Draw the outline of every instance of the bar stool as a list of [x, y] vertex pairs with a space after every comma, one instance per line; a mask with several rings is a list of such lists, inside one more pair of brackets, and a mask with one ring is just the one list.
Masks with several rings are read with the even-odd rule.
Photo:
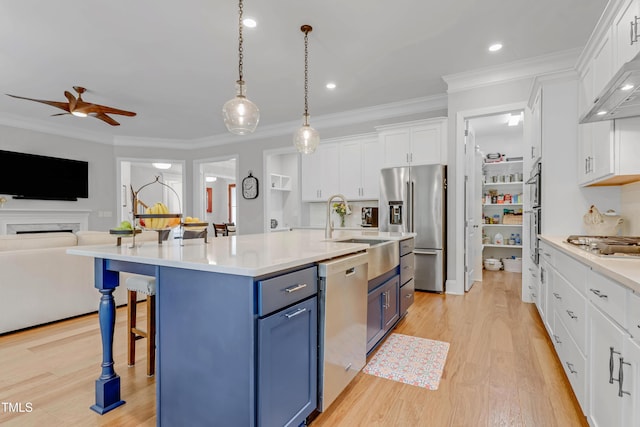
[[[138, 275], [134, 275], [126, 279], [126, 286], [128, 290], [127, 319], [128, 351], [128, 367], [135, 366], [135, 341], [138, 339], [146, 338], [147, 376], [153, 376], [155, 372], [155, 346], [156, 337], [155, 314], [156, 309], [155, 304], [156, 282], [155, 277]], [[146, 331], [139, 329], [136, 324], [137, 300], [137, 292], [145, 294], [146, 298], [147, 315], [146, 322]]]
[[215, 237], [226, 236], [228, 235], [227, 228], [225, 224], [219, 224], [213, 223]]

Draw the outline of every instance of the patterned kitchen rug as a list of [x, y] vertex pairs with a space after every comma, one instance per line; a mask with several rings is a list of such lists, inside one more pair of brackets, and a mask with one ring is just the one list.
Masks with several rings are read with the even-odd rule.
[[444, 367], [450, 344], [445, 342], [393, 333], [387, 339], [365, 367], [362, 372], [372, 375], [437, 391]]

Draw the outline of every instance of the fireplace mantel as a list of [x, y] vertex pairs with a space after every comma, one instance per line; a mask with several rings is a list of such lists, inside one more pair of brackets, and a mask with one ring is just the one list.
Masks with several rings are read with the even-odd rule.
[[0, 208], [0, 235], [15, 234], [16, 229], [23, 228], [38, 230], [48, 229], [50, 230], [71, 228], [75, 231], [88, 230], [88, 220], [91, 210], [75, 209], [52, 209], [48, 210], [38, 209], [14, 209]]

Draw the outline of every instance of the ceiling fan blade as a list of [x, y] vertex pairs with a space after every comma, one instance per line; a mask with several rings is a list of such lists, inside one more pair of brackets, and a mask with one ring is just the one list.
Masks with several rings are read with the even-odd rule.
[[55, 107], [61, 109], [65, 111], [70, 112], [69, 105], [68, 103], [53, 101], [51, 101], [35, 99], [24, 97], [9, 94], [5, 94], [7, 95], [14, 98], [28, 100], [41, 103]]
[[103, 113], [99, 113], [95, 114], [91, 114], [93, 115], [91, 116], [99, 119], [113, 126], [117, 126], [121, 125], [117, 121]]
[[74, 95], [67, 91], [65, 91], [64, 94], [67, 99], [68, 99], [69, 103], [69, 109], [70, 111], [74, 111], [76, 107], [77, 101]]
[[122, 115], [131, 117], [136, 116], [136, 113], [111, 107], [101, 105], [97, 104], [87, 104], [88, 106], [85, 112], [92, 113], [115, 114]]
[[71, 113], [58, 113], [56, 114], [52, 114], [51, 117], [55, 116], [68, 115]]

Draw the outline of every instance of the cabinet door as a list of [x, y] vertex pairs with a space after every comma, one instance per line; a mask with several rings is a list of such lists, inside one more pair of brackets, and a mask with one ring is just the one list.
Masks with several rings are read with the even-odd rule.
[[380, 286], [368, 294], [367, 317], [367, 344], [366, 349], [368, 353], [380, 339], [384, 335], [383, 326], [383, 301], [386, 297], [386, 294], [383, 298], [384, 286]]
[[380, 171], [382, 163], [381, 151], [379, 142], [377, 139], [362, 142], [362, 168], [363, 172], [362, 177], [362, 191], [361, 198], [365, 200], [379, 200]]
[[287, 425], [298, 426], [317, 406], [317, 297], [313, 297], [258, 321], [258, 426], [282, 426]]
[[623, 426], [622, 413], [622, 400], [618, 395], [619, 391], [618, 387], [619, 357], [622, 353], [625, 340], [625, 334], [619, 327], [606, 317], [593, 305], [589, 304], [589, 332], [590, 336], [589, 353], [589, 371], [590, 377], [589, 394], [590, 398], [589, 407], [589, 425], [596, 427]]
[[614, 134], [613, 127], [615, 126], [614, 121], [603, 121], [605, 122], [592, 123], [591, 129], [592, 143], [592, 167], [591, 165], [592, 175], [591, 180], [604, 178], [614, 173]]
[[322, 168], [320, 175], [320, 197], [323, 201], [328, 199], [331, 195], [339, 193], [340, 189], [340, 182], [341, 178], [340, 173], [340, 144], [329, 144], [323, 149]]
[[532, 127], [530, 155], [530, 159], [535, 160], [541, 157], [542, 133], [541, 104], [542, 100], [542, 88], [539, 88], [534, 99], [533, 104], [531, 108], [532, 122], [533, 123]]
[[612, 31], [611, 29], [604, 34], [602, 39], [597, 47], [592, 61], [593, 75], [593, 91], [594, 97], [598, 97], [606, 85], [612, 77], [614, 73], [613, 66], [613, 52]]
[[599, 123], [587, 123], [578, 125], [578, 165], [577, 163], [578, 181], [579, 184], [585, 184], [592, 180], [593, 173], [590, 168], [592, 163], [591, 149], [592, 143], [592, 126]]
[[623, 425], [628, 426], [636, 426], [640, 425], [640, 346], [635, 342], [628, 338], [625, 344], [624, 357], [621, 364], [623, 374], [619, 392], [622, 391], [623, 411]]
[[579, 103], [579, 116], [581, 116], [587, 112], [591, 107], [593, 103], [594, 98], [593, 87], [593, 74], [591, 64], [590, 62], [583, 71], [579, 81], [579, 91], [578, 95]]
[[398, 299], [399, 295], [399, 277], [396, 276], [385, 283], [383, 293], [385, 296], [383, 299], [384, 308], [383, 313], [383, 328], [385, 332], [389, 330], [399, 318], [399, 303]]
[[340, 193], [344, 195], [348, 200], [352, 200], [361, 198], [362, 179], [362, 158], [361, 151], [362, 147], [360, 141], [345, 142], [340, 144], [340, 157], [339, 161], [340, 169]]
[[442, 123], [434, 123], [425, 125], [412, 127], [411, 132], [411, 147], [409, 159], [412, 165], [431, 164], [438, 164], [442, 163]]
[[303, 201], [323, 201], [333, 194], [339, 193], [340, 185], [340, 169], [339, 164], [340, 152], [340, 148], [339, 144], [328, 144], [324, 146], [319, 146], [315, 153], [302, 155], [301, 169], [302, 181], [302, 188], [301, 193]]
[[303, 154], [301, 158], [301, 198], [305, 201], [313, 201], [322, 200], [321, 190], [320, 189], [323, 176], [323, 167], [324, 147], [320, 145], [313, 154]]
[[616, 17], [613, 24], [614, 40], [614, 70], [618, 70], [623, 65], [627, 62], [633, 60], [640, 50], [640, 41], [636, 41], [638, 28], [636, 22], [636, 20], [640, 14], [639, 0], [626, 0], [619, 13]]
[[411, 133], [409, 127], [402, 129], [384, 131], [380, 134], [384, 163], [384, 167], [406, 166], [409, 162], [409, 155], [411, 148]]

